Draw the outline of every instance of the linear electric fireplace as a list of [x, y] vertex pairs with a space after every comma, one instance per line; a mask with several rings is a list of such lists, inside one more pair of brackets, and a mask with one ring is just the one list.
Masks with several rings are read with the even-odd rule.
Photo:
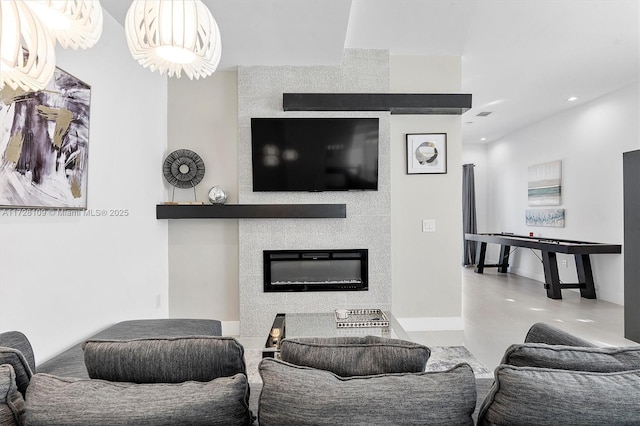
[[340, 249], [333, 250], [264, 250], [264, 292], [340, 291], [368, 291], [368, 249]]

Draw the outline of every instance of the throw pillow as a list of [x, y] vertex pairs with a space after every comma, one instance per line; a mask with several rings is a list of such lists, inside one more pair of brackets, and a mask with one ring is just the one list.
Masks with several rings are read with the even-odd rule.
[[246, 395], [248, 387], [246, 376], [242, 374], [220, 378], [204, 383], [190, 381], [177, 384], [146, 384], [118, 383], [96, 380], [63, 378], [45, 374], [35, 374], [27, 391], [26, 404], [26, 423], [33, 426], [44, 425], [107, 425], [111, 426], [126, 425], [194, 425], [198, 424], [219, 425], [249, 425], [253, 420], [246, 401]]
[[298, 366], [274, 359], [263, 359], [258, 368], [263, 381], [258, 413], [260, 426], [279, 425], [419, 425], [432, 424], [473, 425], [472, 414], [476, 404], [476, 391], [474, 374], [469, 364], [460, 364], [447, 371], [348, 377], [340, 377], [328, 371]]
[[24, 400], [22, 395], [18, 390], [16, 384], [16, 375], [13, 368], [10, 364], [0, 365], [0, 425], [20, 425], [24, 424]]
[[512, 345], [507, 349], [501, 363], [516, 366], [523, 366], [560, 369], [567, 370], [599, 372], [613, 372], [640, 369], [640, 347], [607, 348], [581, 347], [528, 343]]
[[143, 383], [178, 383], [190, 380], [205, 382], [219, 377], [232, 376], [237, 373], [247, 374], [243, 346], [231, 337], [191, 336], [192, 337], [139, 339], [127, 340], [89, 340], [83, 344], [85, 363], [90, 377], [112, 381]]
[[495, 371], [495, 382], [481, 406], [478, 418], [478, 425], [539, 425], [543, 424], [572, 425], [624, 425], [637, 424], [640, 417], [640, 370], [611, 373], [599, 373], [501, 365]]
[[430, 349], [422, 345], [408, 341], [371, 336], [366, 337], [334, 338], [296, 338], [283, 340], [281, 346], [281, 359], [292, 364], [330, 371], [340, 376], [355, 376], [394, 373], [423, 372], [430, 355]]

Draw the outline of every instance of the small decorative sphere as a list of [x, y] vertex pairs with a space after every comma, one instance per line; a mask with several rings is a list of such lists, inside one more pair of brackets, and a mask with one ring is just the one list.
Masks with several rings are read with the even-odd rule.
[[213, 186], [210, 190], [208, 194], [209, 199], [212, 204], [224, 204], [227, 200], [227, 195], [225, 191], [221, 188], [217, 186]]

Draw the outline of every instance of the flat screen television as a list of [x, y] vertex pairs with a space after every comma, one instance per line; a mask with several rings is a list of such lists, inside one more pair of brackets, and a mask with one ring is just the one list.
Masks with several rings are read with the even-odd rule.
[[378, 118], [251, 118], [253, 192], [272, 191], [323, 191], [378, 190], [378, 166], [379, 122]]

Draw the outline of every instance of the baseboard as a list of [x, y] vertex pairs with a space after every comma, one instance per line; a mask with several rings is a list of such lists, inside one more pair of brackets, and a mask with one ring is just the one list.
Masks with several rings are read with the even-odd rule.
[[222, 331], [222, 335], [225, 336], [239, 336], [240, 334], [240, 322], [238, 321], [221, 321]]
[[421, 318], [396, 318], [406, 332], [419, 331], [439, 331], [460, 330], [464, 330], [464, 321], [462, 317], [425, 317]]
[[513, 267], [509, 267], [509, 272], [517, 275], [537, 281], [544, 283], [545, 282], [545, 278], [544, 273], [536, 273], [525, 269]]

